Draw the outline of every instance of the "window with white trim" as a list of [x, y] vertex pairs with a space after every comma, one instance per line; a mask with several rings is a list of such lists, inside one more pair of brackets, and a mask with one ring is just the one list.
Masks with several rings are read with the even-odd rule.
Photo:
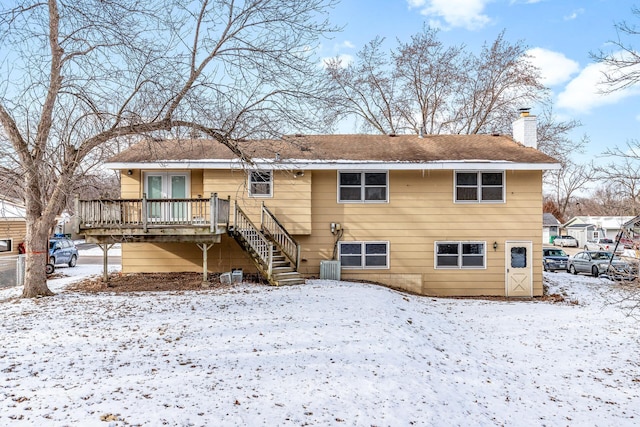
[[455, 172], [455, 202], [477, 202], [481, 203], [504, 202], [504, 172], [492, 172], [470, 171], [458, 172]]
[[272, 171], [250, 171], [249, 176], [249, 181], [248, 185], [249, 191], [249, 195], [255, 197], [272, 197], [273, 183], [273, 176]]
[[340, 242], [339, 247], [339, 258], [341, 262], [341, 268], [362, 269], [385, 269], [389, 268], [389, 242], [365, 241], [363, 242]]
[[441, 242], [435, 242], [435, 268], [466, 269], [482, 269], [486, 267], [486, 242], [445, 241]]
[[0, 239], [0, 252], [11, 252], [12, 250], [12, 239]]
[[386, 171], [368, 172], [338, 172], [338, 201], [344, 203], [384, 203], [388, 201], [388, 174]]

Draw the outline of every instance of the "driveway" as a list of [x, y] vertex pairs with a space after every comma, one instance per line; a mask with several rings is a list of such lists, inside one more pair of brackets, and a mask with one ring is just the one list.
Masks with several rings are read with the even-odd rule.
[[[100, 247], [94, 244], [83, 243], [76, 245], [79, 252], [78, 265], [103, 265], [103, 253]], [[108, 261], [109, 265], [116, 265], [121, 266], [121, 252], [119, 248], [113, 248], [109, 250]]]

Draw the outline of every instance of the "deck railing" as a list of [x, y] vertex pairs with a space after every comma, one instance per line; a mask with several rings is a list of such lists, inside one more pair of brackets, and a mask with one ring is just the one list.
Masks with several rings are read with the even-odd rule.
[[275, 243], [286, 257], [295, 265], [295, 269], [298, 270], [300, 262], [300, 246], [297, 241], [293, 238], [267, 207], [263, 203], [262, 206], [261, 215], [262, 231], [268, 235]]
[[146, 230], [153, 227], [181, 227], [210, 226], [212, 233], [220, 224], [228, 227], [230, 199], [218, 199], [216, 192], [208, 199], [147, 199], [143, 193], [143, 199], [122, 199], [82, 200], [76, 199], [76, 225], [77, 233], [87, 229], [140, 228]]
[[235, 207], [234, 230], [236, 233], [240, 234], [257, 256], [260, 262], [267, 271], [267, 280], [271, 277], [272, 271], [273, 249], [273, 243], [265, 237], [244, 212], [236, 203]]

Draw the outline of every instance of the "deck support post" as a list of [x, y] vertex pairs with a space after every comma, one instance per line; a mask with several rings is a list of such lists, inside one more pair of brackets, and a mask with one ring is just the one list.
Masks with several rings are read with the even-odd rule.
[[79, 194], [76, 193], [74, 199], [75, 213], [76, 213], [73, 218], [74, 220], [74, 229], [76, 234], [80, 234], [80, 228], [81, 218], [80, 207]]
[[98, 244], [98, 248], [99, 246], [103, 252], [103, 282], [107, 282], [109, 281], [108, 272], [108, 250], [115, 244], [108, 244], [104, 243], [106, 244]]
[[213, 248], [213, 244], [202, 243], [198, 243], [197, 246], [202, 250], [203, 254], [203, 272], [202, 283], [205, 287], [208, 282], [208, 251], [212, 246]]

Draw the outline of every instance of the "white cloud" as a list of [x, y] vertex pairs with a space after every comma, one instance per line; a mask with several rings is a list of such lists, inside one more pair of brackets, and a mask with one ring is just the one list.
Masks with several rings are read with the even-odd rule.
[[431, 17], [432, 21], [436, 17], [443, 19], [447, 27], [462, 27], [471, 30], [482, 28], [491, 21], [489, 17], [483, 13], [485, 6], [492, 0], [407, 0], [410, 8], [419, 8], [421, 14]]
[[639, 85], [610, 93], [602, 93], [605, 88], [604, 83], [604, 73], [616, 75], [616, 70], [612, 70], [602, 63], [595, 63], [589, 65], [583, 69], [577, 77], [572, 80], [558, 96], [557, 103], [557, 107], [581, 113], [588, 113], [593, 109], [601, 106], [614, 104], [628, 97], [640, 95], [640, 87]]
[[580, 8], [575, 10], [570, 14], [568, 15], [563, 17], [563, 18], [565, 21], [577, 19], [578, 15], [583, 14], [585, 10], [582, 8]]
[[355, 45], [351, 42], [347, 40], [346, 40], [337, 46], [337, 47], [340, 48], [347, 48], [351, 49], [355, 48]]
[[329, 57], [325, 57], [321, 58], [321, 62], [320, 65], [322, 68], [326, 68], [328, 62], [333, 61], [337, 59], [340, 61], [341, 67], [346, 67], [353, 62], [354, 59], [352, 55], [346, 54], [340, 54], [340, 55]]
[[541, 48], [532, 48], [526, 52], [530, 57], [530, 62], [541, 70], [542, 82], [545, 86], [554, 86], [565, 82], [569, 80], [571, 76], [579, 71], [579, 63], [568, 58], [562, 53], [556, 52]]

